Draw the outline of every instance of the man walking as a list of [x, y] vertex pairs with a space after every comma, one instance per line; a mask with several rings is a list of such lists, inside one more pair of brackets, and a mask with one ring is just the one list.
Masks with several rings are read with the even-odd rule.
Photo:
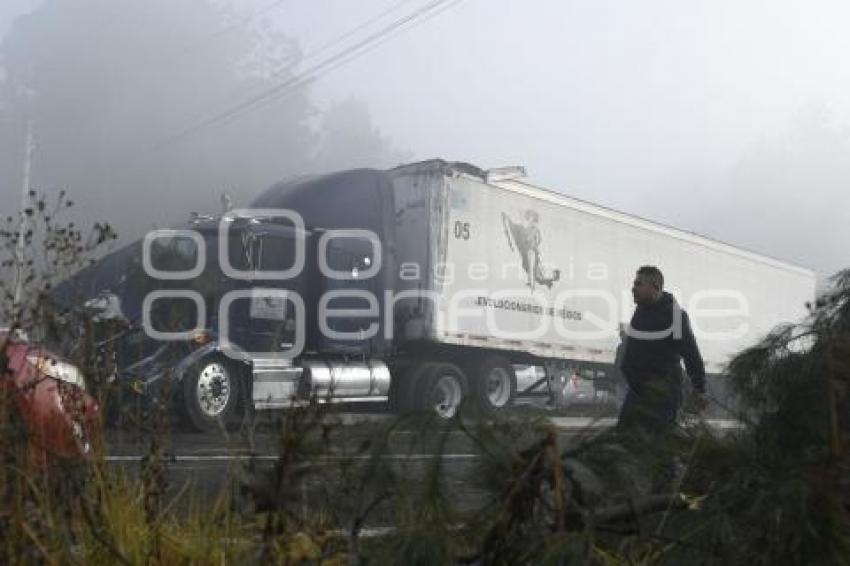
[[632, 290], [634, 300], [637, 306], [628, 328], [621, 368], [628, 385], [628, 391], [620, 412], [617, 428], [618, 432], [639, 436], [654, 443], [668, 439], [673, 431], [682, 401], [682, 372], [681, 363], [683, 359], [696, 396], [694, 406], [704, 407], [705, 369], [687, 314], [678, 304], [671, 294], [663, 291], [664, 279], [660, 270], [653, 266], [643, 266], [638, 269]]

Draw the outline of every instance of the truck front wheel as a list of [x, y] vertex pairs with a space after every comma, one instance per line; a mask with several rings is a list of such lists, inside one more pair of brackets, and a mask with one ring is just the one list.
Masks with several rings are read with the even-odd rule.
[[239, 400], [239, 382], [237, 373], [230, 364], [219, 357], [202, 360], [187, 373], [183, 380], [183, 396], [186, 412], [192, 425], [197, 429], [204, 432], [220, 430], [235, 422]]

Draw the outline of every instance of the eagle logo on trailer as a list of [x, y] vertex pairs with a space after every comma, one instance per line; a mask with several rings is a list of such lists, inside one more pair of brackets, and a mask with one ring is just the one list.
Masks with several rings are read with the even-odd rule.
[[519, 253], [521, 260], [522, 266], [526, 274], [526, 283], [533, 292], [537, 284], [542, 285], [550, 289], [554, 283], [560, 279], [560, 270], [545, 264], [540, 249], [542, 237], [539, 225], [539, 214], [530, 208], [524, 212], [524, 223], [514, 221], [507, 213], [503, 212], [502, 217], [503, 228], [511, 250]]

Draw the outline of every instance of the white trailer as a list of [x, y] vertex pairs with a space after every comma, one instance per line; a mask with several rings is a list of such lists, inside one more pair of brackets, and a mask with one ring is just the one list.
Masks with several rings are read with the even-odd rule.
[[[468, 165], [433, 161], [397, 168], [393, 173], [397, 208], [405, 203], [424, 204], [418, 209], [428, 213], [427, 258], [421, 262], [428, 266], [427, 283], [439, 299], [428, 320], [417, 326], [428, 329], [425, 339], [457, 348], [496, 352], [515, 363], [574, 368], [583, 366], [611, 368], [620, 339], [619, 325], [629, 320], [634, 308], [630, 291], [637, 268], [646, 264], [658, 266], [665, 275], [666, 287], [688, 312], [709, 373], [720, 374], [731, 356], [753, 343], [779, 324], [799, 321], [806, 313], [806, 303], [815, 299], [815, 277], [813, 271], [689, 232], [536, 187], [505, 169], [486, 172]], [[408, 242], [408, 255], [415, 258], [420, 242]], [[407, 234], [409, 239], [422, 238], [414, 222]]]

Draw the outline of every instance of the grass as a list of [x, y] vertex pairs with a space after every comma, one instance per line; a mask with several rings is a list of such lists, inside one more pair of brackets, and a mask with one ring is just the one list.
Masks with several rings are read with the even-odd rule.
[[[806, 324], [780, 329], [737, 356], [729, 366], [729, 381], [742, 403], [744, 429], [718, 436], [696, 421], [663, 442], [628, 442], [610, 432], [590, 434], [565, 447], [544, 415], [525, 408], [511, 419], [441, 424], [426, 416], [401, 416], [349, 428], [341, 425], [318, 403], [279, 414], [264, 426], [277, 459], [269, 466], [252, 460], [230, 467], [219, 492], [212, 495], [193, 483], [175, 485], [168, 452], [173, 417], [162, 410], [133, 421], [145, 457], [136, 470], [107, 463], [108, 446], [83, 463], [52, 460], [46, 466], [29, 456], [27, 432], [10, 394], [0, 401], [0, 564], [102, 564], [577, 564], [850, 564], [850, 394], [850, 272], [836, 278], [832, 292], [812, 308]], [[53, 218], [38, 224], [38, 213], [57, 208], [38, 205], [26, 250], [48, 245], [47, 260], [19, 266], [34, 302], [26, 308], [8, 303], [7, 320], [24, 327], [52, 326], [51, 315], [39, 302], [57, 274], [94, 254], [109, 240], [110, 230], [100, 226], [90, 238]], [[680, 485], [660, 496], [647, 493], [648, 479], [660, 461], [677, 454], [687, 468]], [[88, 368], [93, 391], [103, 392], [108, 376], [91, 356], [90, 334], [82, 334], [79, 365]], [[458, 470], [443, 458], [455, 438], [462, 438], [479, 457]], [[11, 228], [1, 249], [15, 255], [18, 235]], [[240, 430], [249, 446], [255, 446], [254, 428]], [[373, 524], [393, 527], [374, 536], [365, 536]], [[403, 457], [422, 452], [437, 456], [426, 461]], [[6, 374], [6, 361], [0, 355], [0, 371]]]

